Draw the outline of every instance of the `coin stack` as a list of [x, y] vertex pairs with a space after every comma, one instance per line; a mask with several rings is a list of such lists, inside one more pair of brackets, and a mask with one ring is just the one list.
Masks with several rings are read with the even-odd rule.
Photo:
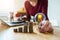
[[29, 33], [33, 33], [33, 22], [29, 22]]
[[17, 32], [17, 29], [14, 29], [14, 32]]
[[24, 27], [24, 33], [27, 33], [28, 32], [28, 28], [26, 24]]
[[28, 21], [24, 26], [24, 33], [27, 33], [28, 31]]
[[22, 33], [22, 27], [21, 27], [18, 29], [20, 33], [21, 31]]

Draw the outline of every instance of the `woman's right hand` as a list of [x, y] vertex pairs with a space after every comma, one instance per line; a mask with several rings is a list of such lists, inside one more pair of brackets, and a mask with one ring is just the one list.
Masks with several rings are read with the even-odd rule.
[[54, 31], [53, 30], [51, 23], [48, 21], [46, 20], [39, 23], [39, 31], [43, 33], [50, 32], [50, 33]]

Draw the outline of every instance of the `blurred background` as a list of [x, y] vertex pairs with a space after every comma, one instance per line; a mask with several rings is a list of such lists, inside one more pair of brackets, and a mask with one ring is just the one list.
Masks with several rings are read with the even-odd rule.
[[[9, 18], [10, 11], [11, 12], [17, 13], [16, 12], [21, 10], [24, 6], [24, 4], [25, 0], [0, 0], [0, 18], [4, 19], [5, 18], [6, 19]], [[60, 15], [60, 0], [48, 0], [48, 12], [47, 10], [49, 19], [50, 20], [53, 26], [60, 26], [60, 17], [59, 19]], [[7, 17], [8, 18], [6, 18], [6, 17]]]

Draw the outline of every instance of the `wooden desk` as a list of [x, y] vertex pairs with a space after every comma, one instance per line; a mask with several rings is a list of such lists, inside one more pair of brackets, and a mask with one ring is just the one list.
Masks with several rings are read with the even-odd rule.
[[0, 40], [60, 40], [60, 28], [58, 27], [54, 27], [54, 33], [52, 34], [47, 34], [39, 33], [37, 29], [37, 26], [34, 26], [34, 33], [16, 33], [12, 30], [15, 28], [22, 27], [20, 26], [14, 27], [10, 27], [4, 24], [1, 20], [0, 23], [2, 22], [2, 24], [0, 24], [0, 36]]

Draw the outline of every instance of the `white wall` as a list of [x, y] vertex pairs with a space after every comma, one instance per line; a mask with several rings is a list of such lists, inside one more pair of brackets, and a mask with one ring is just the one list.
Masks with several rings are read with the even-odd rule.
[[14, 0], [0, 0], [0, 19], [2, 19], [7, 20], [9, 17], [9, 13], [14, 11]]
[[48, 13], [49, 19], [53, 22], [51, 23], [57, 26], [60, 26], [59, 23], [60, 25], [60, 0], [49, 0], [48, 5], [49, 6], [48, 9]]
[[24, 6], [24, 4], [25, 0], [14, 0], [15, 2], [14, 1], [15, 5], [15, 11], [17, 11]]
[[13, 11], [14, 9], [14, 0], [0, 0], [0, 11]]
[[26, 0], [0, 0], [0, 19], [2, 15], [3, 16], [6, 17], [4, 16], [9, 17], [9, 13], [11, 12], [15, 12], [19, 10], [20, 8], [24, 6], [24, 1]]

